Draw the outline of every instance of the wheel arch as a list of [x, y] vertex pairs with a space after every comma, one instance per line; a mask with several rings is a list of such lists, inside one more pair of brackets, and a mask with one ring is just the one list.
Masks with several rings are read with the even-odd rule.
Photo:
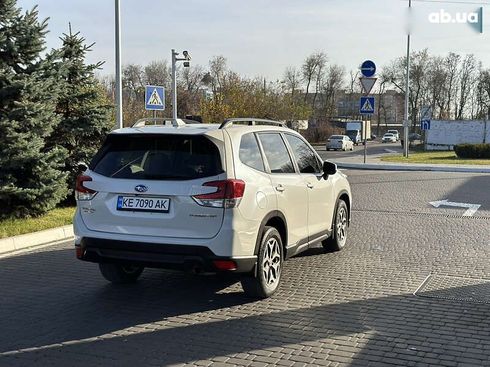
[[341, 190], [337, 196], [336, 200], [335, 201], [335, 210], [334, 215], [332, 219], [331, 228], [333, 230], [334, 223], [335, 221], [337, 204], [339, 200], [343, 200], [346, 203], [348, 211], [348, 225], [350, 225], [351, 219], [351, 199], [349, 194], [347, 190]]
[[261, 240], [267, 226], [271, 226], [277, 229], [281, 237], [283, 244], [284, 251], [287, 246], [288, 236], [287, 223], [286, 219], [284, 215], [281, 211], [275, 210], [270, 212], [265, 216], [261, 222], [258, 232], [254, 251], [254, 255], [258, 255]]

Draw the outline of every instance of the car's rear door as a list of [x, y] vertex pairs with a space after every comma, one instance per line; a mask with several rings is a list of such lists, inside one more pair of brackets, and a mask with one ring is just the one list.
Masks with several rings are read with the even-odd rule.
[[301, 138], [292, 134], [285, 133], [284, 135], [295, 158], [303, 183], [307, 187], [308, 205], [308, 226], [309, 240], [311, 241], [327, 234], [331, 226], [335, 204], [332, 180], [323, 178], [322, 166], [321, 162], [316, 154], [308, 144]]
[[294, 245], [306, 241], [308, 236], [307, 218], [308, 212], [308, 203], [307, 188], [303, 179], [296, 171], [291, 157], [282, 136], [279, 132], [266, 132], [262, 133], [258, 133], [260, 143], [265, 156], [267, 167], [270, 172], [271, 182], [276, 192], [278, 210], [282, 212], [285, 216], [287, 221], [288, 236], [288, 245]]

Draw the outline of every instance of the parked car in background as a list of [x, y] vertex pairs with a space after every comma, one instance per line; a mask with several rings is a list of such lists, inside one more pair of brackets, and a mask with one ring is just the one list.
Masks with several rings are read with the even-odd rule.
[[195, 272], [218, 272], [238, 275], [245, 293], [262, 299], [270, 296], [279, 288], [285, 260], [319, 243], [328, 251], [340, 250], [346, 243], [351, 207], [351, 191], [347, 178], [333, 163], [323, 160], [301, 135], [277, 121], [244, 118], [227, 120], [221, 124], [186, 124], [180, 119], [150, 119], [139, 121], [131, 127], [112, 131], [90, 164], [77, 178], [76, 189], [77, 208], [74, 219], [75, 247], [77, 259], [98, 263], [103, 277], [114, 283], [128, 283], [136, 281], [145, 267], [179, 269]]
[[387, 133], [390, 133], [394, 135], [396, 139], [396, 141], [400, 140], [400, 138], [398, 130], [387, 130]]
[[344, 135], [332, 135], [328, 140], [327, 138], [326, 150], [328, 151], [332, 149], [335, 150], [340, 150], [344, 151], [349, 150], [353, 150], [354, 143], [348, 136]]
[[396, 136], [391, 133], [385, 133], [382, 139], [382, 143], [386, 143], [393, 142], [393, 143], [397, 141]]

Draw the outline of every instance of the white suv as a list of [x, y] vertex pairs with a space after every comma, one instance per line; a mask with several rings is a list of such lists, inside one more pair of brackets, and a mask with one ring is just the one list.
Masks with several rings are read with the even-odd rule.
[[263, 298], [272, 295], [279, 286], [284, 260], [320, 242], [328, 250], [340, 250], [345, 244], [352, 202], [350, 187], [345, 175], [338, 171], [335, 164], [322, 161], [313, 148], [297, 133], [276, 121], [253, 119], [230, 119], [221, 124], [188, 124], [180, 120], [148, 119], [137, 122], [133, 127], [113, 131], [89, 165], [78, 178], [76, 186], [77, 208], [74, 221], [76, 255], [79, 259], [98, 263], [103, 276], [114, 284], [135, 281], [146, 266], [196, 271], [239, 273], [243, 288], [250, 295]]

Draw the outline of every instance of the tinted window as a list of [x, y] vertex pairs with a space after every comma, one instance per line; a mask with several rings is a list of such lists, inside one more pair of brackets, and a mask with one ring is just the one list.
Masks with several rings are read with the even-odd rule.
[[331, 139], [338, 139], [342, 140], [343, 138], [343, 136], [339, 135], [334, 135], [329, 138]]
[[272, 173], [294, 173], [294, 167], [285, 145], [280, 135], [275, 133], [259, 134], [259, 138], [262, 144], [264, 151], [266, 157], [270, 168]]
[[104, 145], [92, 161], [90, 168], [96, 172], [107, 177], [131, 179], [170, 180], [186, 180], [217, 175], [222, 172], [221, 162], [218, 148], [209, 140], [202, 136], [166, 135], [138, 135], [109, 135]]
[[303, 140], [298, 137], [289, 134], [285, 134], [285, 136], [292, 149], [297, 162], [299, 167], [300, 173], [317, 173], [321, 172], [318, 160], [315, 153], [311, 149]]
[[242, 163], [246, 165], [261, 171], [265, 171], [263, 162], [261, 154], [259, 148], [257, 140], [253, 134], [247, 134], [242, 136], [240, 146], [239, 153], [239, 157]]

